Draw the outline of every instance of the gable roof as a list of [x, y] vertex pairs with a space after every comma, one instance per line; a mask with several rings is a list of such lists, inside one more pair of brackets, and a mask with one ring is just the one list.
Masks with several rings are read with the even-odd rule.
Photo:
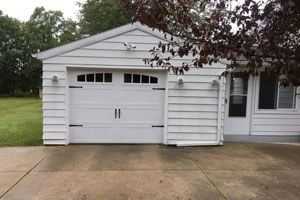
[[89, 37], [82, 39], [60, 46], [32, 55], [35, 57], [42, 60], [61, 54], [80, 48], [86, 46], [99, 42], [104, 40], [121, 34], [129, 31], [136, 30], [140, 30], [150, 34], [161, 39], [165, 41], [169, 41], [164, 37], [164, 33], [160, 32], [156, 29], [152, 29], [147, 26], [143, 25], [140, 24], [142, 23], [137, 22], [133, 24], [128, 24], [117, 28], [106, 31]]

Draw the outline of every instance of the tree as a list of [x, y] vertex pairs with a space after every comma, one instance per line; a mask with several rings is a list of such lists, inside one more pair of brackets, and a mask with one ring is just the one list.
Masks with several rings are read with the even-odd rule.
[[133, 14], [129, 11], [120, 6], [117, 0], [87, 0], [84, 4], [79, 4], [80, 8], [80, 30], [82, 35], [88, 35], [86, 36], [92, 35], [126, 24], [131, 22]]
[[22, 23], [15, 19], [5, 16], [0, 10], [0, 89], [0, 93], [15, 95], [18, 92], [28, 92], [37, 86], [41, 86], [42, 66], [42, 62], [32, 57], [32, 54], [42, 51], [76, 40], [80, 37], [78, 30], [78, 24], [68, 19], [63, 18], [63, 14], [59, 11], [47, 11], [42, 7], [35, 9], [28, 22]]
[[[221, 59], [226, 59], [230, 61], [229, 68], [241, 67], [241, 60], [246, 61], [245, 65], [247, 68], [246, 72], [253, 75], [257, 75], [260, 69], [264, 68], [266, 72], [281, 75], [280, 81], [284, 85], [291, 83], [296, 86], [300, 86], [300, 1], [296, 0], [244, 0], [243, 2], [234, 0], [179, 0], [175, 1], [169, 0], [119, 0], [120, 4], [129, 10], [135, 13], [133, 21], [139, 21], [142, 23], [171, 35], [171, 43], [159, 44], [157, 48], [152, 48], [153, 59], [147, 60], [150, 64], [168, 68], [180, 73], [189, 70], [190, 66], [201, 67], [205, 64], [210, 64], [217, 62]], [[181, 67], [173, 67], [171, 58], [177, 56], [182, 57], [192, 55], [194, 57], [190, 63], [183, 63]], [[162, 57], [160, 52], [172, 54], [170, 56]]]
[[69, 19], [64, 19], [62, 11], [53, 11], [51, 10], [47, 11], [44, 7], [37, 7], [34, 11], [29, 20], [25, 24], [26, 39], [29, 43], [30, 52], [34, 53], [52, 48], [66, 43], [71, 42], [80, 38], [80, 36], [78, 32], [78, 28], [77, 23]]
[[[24, 25], [25, 38], [27, 45], [27, 49], [31, 54], [35, 53], [59, 46], [76, 40], [80, 38], [78, 24], [70, 19], [64, 19], [62, 11], [54, 11], [50, 10], [48, 11], [42, 7], [37, 7], [34, 11], [29, 20]], [[31, 77], [31, 86], [37, 86], [41, 85], [42, 67], [42, 63], [38, 60], [30, 55], [28, 55], [29, 61], [27, 65], [27, 71]]]
[[26, 58], [28, 54], [25, 48], [25, 42], [22, 30], [22, 23], [15, 19], [9, 17], [5, 15], [0, 11], [0, 72], [1, 76], [0, 81], [0, 93], [10, 93], [18, 88], [25, 89], [29, 89], [23, 83], [27, 81], [25, 62], [26, 64]]

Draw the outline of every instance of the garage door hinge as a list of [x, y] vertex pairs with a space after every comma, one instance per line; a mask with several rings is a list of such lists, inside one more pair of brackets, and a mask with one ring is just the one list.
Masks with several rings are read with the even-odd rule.
[[165, 88], [151, 88], [154, 90], [165, 90]]
[[83, 125], [70, 124], [69, 126], [72, 127], [82, 127]]
[[69, 88], [84, 88], [81, 86], [69, 86]]
[[152, 127], [164, 127], [164, 125], [152, 125]]

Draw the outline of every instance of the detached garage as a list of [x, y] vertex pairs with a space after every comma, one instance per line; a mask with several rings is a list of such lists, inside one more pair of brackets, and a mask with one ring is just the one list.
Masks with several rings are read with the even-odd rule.
[[[37, 54], [36, 58], [43, 60], [43, 139], [45, 145], [65, 145], [79, 143], [154, 143], [170, 145], [221, 145], [224, 139], [232, 141], [300, 141], [300, 102], [297, 96], [300, 92], [298, 88], [291, 86], [284, 88], [278, 84], [278, 77], [265, 76], [263, 72], [258, 77], [245, 77], [238, 69], [232, 72], [225, 78], [218, 78], [226, 68], [226, 63], [221, 62], [198, 69], [193, 68], [188, 72], [181, 76], [160, 68], [152, 68], [144, 63], [143, 59], [152, 57], [149, 51], [160, 42], [168, 43], [162, 33], [136, 23], [127, 25], [52, 49]], [[172, 63], [176, 66], [181, 66], [183, 62], [190, 62], [192, 58], [173, 58]]]
[[[37, 54], [36, 58], [43, 60], [43, 139], [45, 145], [66, 145], [72, 143], [157, 143], [179, 145], [213, 145], [222, 144], [222, 108], [220, 102], [224, 100], [225, 91], [222, 82], [218, 88], [210, 83], [224, 71], [226, 65], [221, 63], [201, 69], [193, 69], [183, 76], [176, 75], [160, 68], [152, 68], [144, 63], [143, 59], [152, 57], [148, 51], [160, 42], [168, 42], [162, 33], [136, 23], [127, 25], [52, 49]], [[178, 58], [173, 62], [181, 67], [182, 62], [191, 60]]]

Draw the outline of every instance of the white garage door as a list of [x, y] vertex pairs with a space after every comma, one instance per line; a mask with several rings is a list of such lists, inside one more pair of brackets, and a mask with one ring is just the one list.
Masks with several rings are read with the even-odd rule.
[[69, 72], [69, 122], [70, 126], [69, 131], [70, 143], [162, 143], [163, 139], [165, 82], [165, 78], [166, 74], [161, 72], [140, 71], [94, 70], [77, 70]]

